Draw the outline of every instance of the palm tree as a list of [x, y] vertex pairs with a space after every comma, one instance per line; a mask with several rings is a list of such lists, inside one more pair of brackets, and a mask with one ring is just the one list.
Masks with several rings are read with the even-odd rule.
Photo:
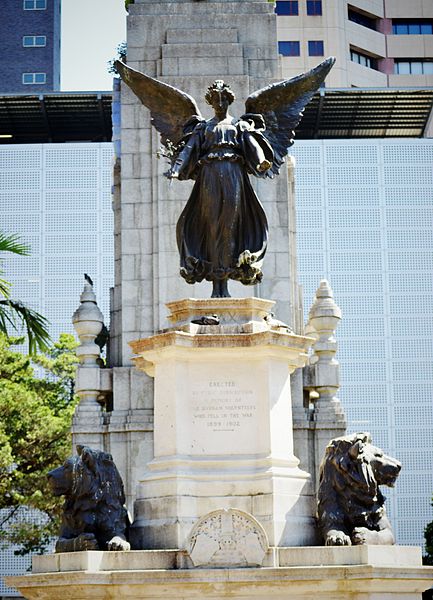
[[[0, 268], [0, 332], [7, 334], [11, 329], [17, 332], [25, 331], [29, 346], [29, 354], [35, 354], [37, 350], [42, 351], [46, 350], [50, 341], [50, 337], [48, 331], [48, 321], [41, 315], [35, 311], [27, 307], [22, 302], [10, 298], [11, 284], [2, 277], [3, 272]], [[29, 249], [26, 245], [22, 244], [17, 235], [7, 235], [0, 232], [0, 254], [7, 252], [23, 256], [28, 255]], [[4, 257], [0, 257], [0, 260], [4, 260]]]

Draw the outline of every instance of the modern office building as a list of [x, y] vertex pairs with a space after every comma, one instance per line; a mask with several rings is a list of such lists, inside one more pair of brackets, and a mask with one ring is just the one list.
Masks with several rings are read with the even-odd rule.
[[2, 41], [2, 59], [0, 63], [0, 92], [4, 94], [27, 93], [27, 94], [42, 93], [60, 89], [60, 18], [61, 0], [1, 0], [0, 37]]
[[279, 48], [283, 58], [283, 75], [289, 77], [312, 67], [324, 56], [334, 55], [338, 60], [326, 81], [327, 87], [334, 88], [359, 87], [423, 87], [433, 85], [433, 2], [429, 0], [417, 0], [412, 2], [400, 0], [276, 0]]
[[339, 396], [346, 412], [349, 431], [370, 431], [374, 443], [402, 461], [403, 467], [395, 489], [383, 488], [398, 544], [422, 545], [424, 526], [433, 519], [431, 501], [433, 494], [433, 405], [431, 398], [433, 377], [433, 140], [410, 138], [361, 139], [298, 141], [291, 152], [295, 159], [298, 262], [299, 279], [303, 286], [306, 317], [319, 279], [328, 278], [344, 316], [337, 332], [342, 385]]
[[[113, 148], [111, 140], [111, 94], [67, 93], [44, 96], [8, 96], [0, 98], [0, 132], [8, 132], [13, 137], [0, 139], [0, 230], [9, 233], [17, 233], [30, 247], [30, 255], [23, 257], [6, 256], [2, 266], [8, 279], [13, 282], [13, 296], [46, 316], [51, 323], [50, 332], [55, 341], [62, 332], [73, 333], [71, 314], [77, 307], [84, 280], [84, 273], [88, 273], [94, 280], [98, 303], [108, 323], [109, 317], [109, 291], [114, 279], [113, 238], [113, 215], [111, 207], [111, 193], [113, 162]], [[15, 547], [9, 546], [0, 550], [0, 598], [17, 596], [18, 592], [4, 585], [3, 575], [24, 573], [30, 565], [30, 556], [14, 556]]]
[[41, 97], [5, 97], [2, 102], [5, 112], [0, 111], [0, 130], [13, 134], [12, 140], [27, 143], [4, 144], [0, 146], [0, 206], [2, 230], [21, 235], [31, 249], [29, 257], [11, 257], [4, 261], [5, 272], [14, 282], [13, 294], [46, 315], [52, 324], [51, 332], [55, 339], [61, 332], [72, 331], [70, 317], [76, 307], [85, 271], [94, 279], [99, 301], [108, 321], [108, 289], [112, 284], [113, 268], [113, 253], [111, 195], [113, 156], [111, 137], [111, 94], [86, 94], [67, 93]]

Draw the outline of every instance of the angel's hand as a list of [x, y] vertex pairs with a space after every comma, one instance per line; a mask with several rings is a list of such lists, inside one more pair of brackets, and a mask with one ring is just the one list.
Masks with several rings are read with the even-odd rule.
[[179, 177], [179, 172], [176, 170], [172, 168], [170, 169], [163, 174], [169, 179], [178, 179]]
[[256, 166], [258, 172], [263, 172], [268, 170], [272, 165], [272, 163], [265, 159], [259, 164]]

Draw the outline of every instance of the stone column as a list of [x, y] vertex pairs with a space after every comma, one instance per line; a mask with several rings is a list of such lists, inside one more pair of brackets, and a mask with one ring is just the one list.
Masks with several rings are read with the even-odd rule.
[[319, 466], [324, 453], [325, 447], [332, 438], [344, 435], [346, 428], [346, 422], [342, 405], [336, 395], [340, 386], [339, 375], [339, 364], [335, 357], [337, 350], [335, 331], [341, 319], [341, 310], [334, 301], [332, 289], [326, 280], [322, 280], [316, 292], [315, 300], [310, 310], [307, 329], [316, 339], [308, 365], [304, 370], [304, 388], [310, 393], [311, 417], [311, 425], [314, 432], [314, 452], [310, 455], [314, 462], [310, 467], [310, 471], [315, 480], [315, 484], [317, 487]]

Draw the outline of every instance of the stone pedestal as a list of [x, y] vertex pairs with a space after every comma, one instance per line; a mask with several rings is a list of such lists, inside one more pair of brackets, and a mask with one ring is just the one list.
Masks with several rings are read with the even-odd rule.
[[6, 578], [8, 585], [16, 586], [27, 600], [45, 600], [136, 599], [208, 599], [220, 600], [224, 598], [251, 600], [304, 600], [314, 598], [325, 600], [421, 600], [421, 593], [433, 584], [433, 567], [421, 567], [421, 553], [419, 548], [391, 546], [359, 546], [355, 547], [334, 547], [270, 548], [266, 558], [266, 568], [210, 569], [194, 569], [186, 551], [83, 552], [33, 557], [33, 575]]
[[[295, 335], [284, 325], [263, 319], [272, 308], [273, 302], [256, 298], [201, 300], [190, 299], [169, 304], [173, 327], [154, 336], [132, 342], [136, 366], [155, 378], [154, 415], [154, 458], [148, 465], [138, 484], [132, 539], [133, 548], [185, 548], [187, 537], [197, 519], [211, 511], [223, 508], [236, 508], [251, 514], [263, 525], [271, 545], [280, 546], [308, 545], [315, 542], [314, 505], [309, 474], [299, 469], [293, 450], [290, 373], [304, 365], [311, 339]], [[200, 325], [191, 322], [204, 314], [219, 316], [220, 325]]]

